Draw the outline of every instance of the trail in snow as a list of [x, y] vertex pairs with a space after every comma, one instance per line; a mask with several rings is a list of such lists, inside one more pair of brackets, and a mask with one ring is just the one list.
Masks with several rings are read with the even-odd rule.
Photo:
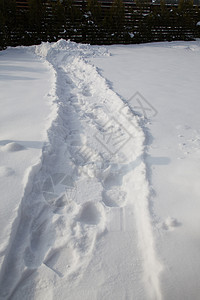
[[[95, 68], [87, 62], [87, 57], [104, 54], [105, 48], [77, 44], [61, 40], [54, 44], [44, 44], [32, 48], [38, 55], [47, 60], [54, 70], [55, 74], [55, 84], [50, 95], [56, 103], [57, 115], [48, 132], [49, 141], [44, 147], [40, 164], [30, 171], [29, 179], [14, 226], [17, 230], [12, 234], [0, 277], [1, 293], [1, 299], [26, 299], [27, 295], [31, 299], [49, 298], [70, 299], [66, 296], [74, 293], [73, 299], [81, 299], [84, 290], [91, 290], [94, 299], [118, 299], [131, 299], [134, 293], [134, 299], [161, 299], [161, 293], [159, 283], [159, 275], [162, 269], [161, 265], [156, 255], [148, 205], [149, 189], [144, 161], [144, 143], [145, 139], [143, 131], [139, 124], [138, 119], [112, 90], [107, 85], [105, 79], [100, 76]], [[119, 279], [112, 281], [113, 271], [126, 274], [129, 285], [126, 290], [120, 292], [117, 286]], [[84, 276], [94, 265], [94, 285], [96, 289], [92, 289]], [[121, 241], [124, 252], [110, 254], [108, 249], [116, 249]], [[123, 253], [130, 256], [133, 260], [128, 274], [126, 269], [130, 261], [123, 258]], [[101, 263], [93, 261], [99, 258], [93, 256], [94, 252], [100, 254]], [[100, 274], [98, 269], [100, 265], [105, 267]], [[79, 281], [80, 292], [76, 285]], [[108, 270], [106, 270], [105, 262], [107, 262]], [[117, 290], [116, 296], [112, 289]], [[109, 259], [113, 265], [109, 265]], [[133, 273], [135, 267], [137, 272]]]

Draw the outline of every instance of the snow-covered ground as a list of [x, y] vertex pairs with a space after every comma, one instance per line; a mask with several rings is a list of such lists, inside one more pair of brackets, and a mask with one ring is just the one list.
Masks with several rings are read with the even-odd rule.
[[159, 278], [163, 299], [200, 299], [200, 281], [199, 277], [200, 267], [199, 251], [200, 229], [200, 189], [199, 185], [200, 171], [200, 120], [199, 116], [200, 108], [200, 87], [199, 83], [200, 67], [200, 42], [177, 42], [175, 43], [159, 43], [147, 45], [131, 46], [113, 46], [109, 49], [112, 54], [108, 59], [95, 60], [96, 65], [103, 69], [102, 74], [113, 83], [113, 89], [125, 99], [129, 100], [129, 105], [137, 112], [148, 118], [145, 127], [147, 148], [145, 160], [147, 164], [148, 179], [152, 186], [153, 192], [149, 201], [149, 206], [154, 230], [158, 232], [154, 234], [157, 247], [157, 254], [164, 268]]
[[47, 98], [47, 94], [51, 89], [51, 84], [54, 75], [48, 65], [42, 64], [37, 57], [23, 49], [8, 49], [10, 50], [0, 52], [0, 148], [0, 188], [1, 192], [0, 211], [0, 226], [1, 230], [0, 239], [1, 263], [4, 256], [11, 231], [14, 232], [13, 223], [17, 215], [23, 194], [23, 190], [27, 186], [30, 167], [37, 165], [41, 154], [43, 143], [47, 138], [46, 130], [51, 123], [49, 119], [51, 112], [51, 107], [50, 102]]
[[56, 43], [44, 43], [38, 46], [13, 48], [0, 52], [0, 187], [1, 191], [0, 212], [1, 231], [0, 236], [0, 299], [103, 299], [107, 300], [138, 299], [199, 299], [200, 291], [199, 273], [200, 269], [199, 248], [200, 223], [198, 214], [200, 210], [199, 191], [200, 132], [198, 112], [200, 108], [199, 98], [200, 42], [156, 43], [158, 44], [102, 47], [77, 44], [61, 40]]

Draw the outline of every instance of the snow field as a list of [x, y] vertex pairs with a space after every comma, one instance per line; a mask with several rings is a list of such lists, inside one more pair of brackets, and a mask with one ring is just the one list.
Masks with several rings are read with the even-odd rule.
[[0, 299], [106, 299], [199, 299], [199, 254], [198, 249], [199, 227], [199, 147], [200, 143], [199, 114], [199, 42], [158, 43], [145, 45], [99, 47], [73, 43], [61, 40], [56, 43], [44, 43], [38, 46], [12, 48], [0, 53], [0, 188], [1, 192], [0, 211], [0, 261], [1, 265], [0, 280]]
[[[135, 299], [161, 299], [159, 277], [162, 267], [156, 254], [148, 204], [149, 190], [144, 159], [144, 133], [139, 124], [139, 120], [108, 85], [104, 78], [98, 73], [97, 69], [88, 62], [88, 58], [100, 55], [109, 55], [104, 48], [77, 44], [61, 40], [53, 44], [44, 43], [31, 49], [44, 61], [46, 60], [53, 70], [55, 79], [49, 96], [54, 102], [54, 119], [48, 131], [48, 142], [43, 146], [41, 161], [29, 173], [25, 191], [15, 223], [16, 229], [10, 240], [1, 273], [1, 298], [28, 299], [83, 299], [131, 299], [134, 294]], [[6, 146], [11, 151], [20, 147], [15, 144]], [[9, 170], [2, 169], [2, 174], [9, 173]]]
[[[199, 61], [200, 48], [199, 41], [190, 42], [156, 43], [141, 45], [115, 45], [108, 47], [111, 54], [108, 58], [98, 57], [91, 61], [101, 70], [101, 74], [110, 81], [114, 90], [124, 99], [131, 102], [131, 98], [136, 101], [131, 103], [132, 110], [145, 117], [146, 112], [147, 118], [145, 125], [146, 143], [145, 158], [147, 169], [147, 175], [150, 185], [149, 205], [157, 254], [164, 266], [159, 278], [163, 299], [199, 299], [200, 290], [199, 273], [200, 265], [198, 245], [200, 225], [198, 212], [200, 208], [199, 175], [199, 130], [200, 126], [199, 111], [199, 95], [200, 91], [199, 80], [200, 59]], [[136, 91], [141, 103], [137, 102]]]
[[[0, 52], [0, 100], [0, 173], [0, 188], [1, 192], [0, 211], [0, 225], [1, 229], [0, 240], [0, 264], [2, 264], [12, 233], [15, 229], [12, 230], [13, 223], [16, 218], [21, 199], [23, 195], [27, 179], [25, 172], [31, 166], [37, 164], [40, 158], [42, 146], [46, 138], [46, 131], [50, 123], [47, 117], [51, 115], [51, 103], [47, 103], [47, 94], [50, 89], [51, 76], [51, 72], [45, 64], [41, 64], [37, 57], [21, 48], [11, 49]], [[42, 103], [40, 99], [45, 99]]]

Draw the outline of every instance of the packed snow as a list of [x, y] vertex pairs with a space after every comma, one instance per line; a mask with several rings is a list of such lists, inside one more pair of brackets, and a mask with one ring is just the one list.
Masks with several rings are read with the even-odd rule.
[[199, 240], [200, 224], [199, 220], [200, 198], [199, 184], [200, 132], [198, 112], [200, 108], [199, 99], [200, 42], [180, 42], [122, 46], [89, 46], [61, 40], [55, 43], [43, 43], [37, 46], [10, 48], [0, 53], [0, 188], [1, 192], [0, 211], [0, 265], [0, 299], [93, 299], [117, 300], [128, 299], [199, 299], [200, 291], [199, 273], [200, 269], [199, 250]]

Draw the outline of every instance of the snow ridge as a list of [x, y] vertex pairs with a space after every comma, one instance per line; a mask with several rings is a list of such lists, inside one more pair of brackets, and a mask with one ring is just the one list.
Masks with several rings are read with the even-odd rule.
[[[138, 118], [131, 113], [127, 107], [121, 111], [124, 106], [122, 101], [108, 86], [104, 78], [100, 76], [95, 67], [88, 63], [87, 58], [96, 55], [108, 55], [104, 47], [92, 47], [88, 45], [80, 45], [67, 41], [61, 40], [56, 43], [46, 43], [33, 47], [33, 51], [51, 64], [55, 72], [55, 82], [50, 97], [53, 97], [57, 108], [57, 114], [48, 132], [49, 142], [44, 146], [41, 161], [30, 173], [25, 192], [14, 228], [9, 247], [1, 274], [0, 281], [1, 299], [25, 299], [29, 294], [29, 299], [33, 299], [39, 290], [44, 289], [48, 290], [52, 285], [61, 286], [65, 279], [74, 284], [80, 279], [90, 262], [98, 240], [112, 230], [109, 226], [109, 216], [120, 211], [126, 214], [130, 207], [134, 208], [138, 235], [139, 247], [142, 253], [143, 273], [147, 299], [162, 299], [159, 283], [159, 275], [162, 268], [156, 256], [154, 241], [148, 204], [149, 188], [146, 176], [146, 167], [144, 163], [144, 133], [138, 122]], [[40, 278], [40, 274], [45, 271], [51, 274], [47, 279]], [[31, 277], [35, 284], [35, 288], [31, 291], [28, 281]], [[120, 224], [120, 228], [124, 228], [125, 224]]]

